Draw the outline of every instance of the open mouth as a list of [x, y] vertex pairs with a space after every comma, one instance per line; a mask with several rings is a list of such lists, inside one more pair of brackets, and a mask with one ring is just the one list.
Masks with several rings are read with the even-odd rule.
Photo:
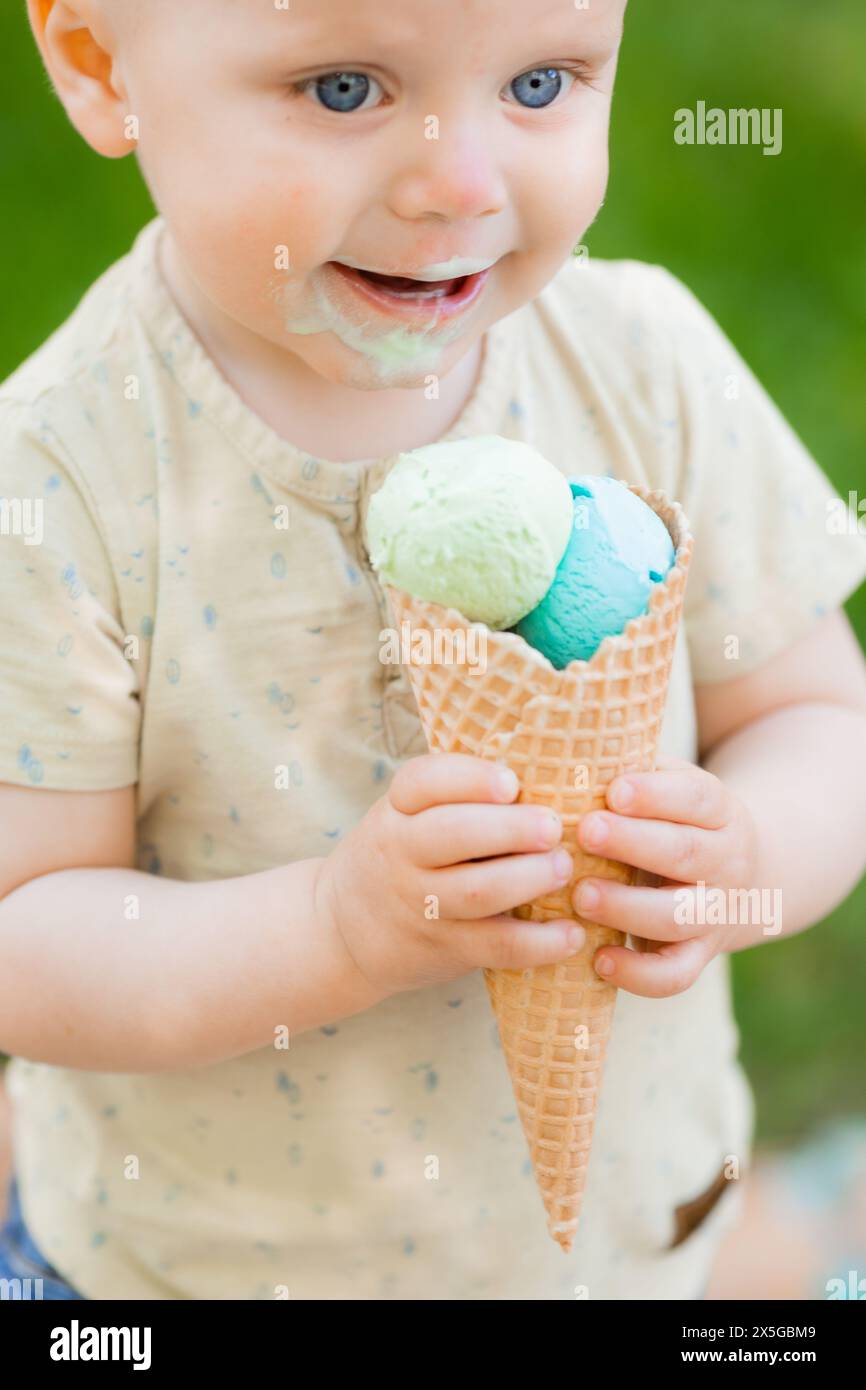
[[461, 311], [474, 301], [491, 272], [490, 267], [474, 274], [434, 281], [417, 279], [354, 268], [338, 262], [329, 262], [330, 266], [370, 301], [404, 314], [417, 310], [422, 313], [426, 310], [435, 309], [437, 315], [450, 317], [454, 313]]
[[469, 277], [465, 276], [441, 281], [423, 281], [406, 277], [389, 275], [371, 271], [341, 267], [371, 283], [398, 299], [425, 300], [438, 299], [450, 297], [458, 293]]

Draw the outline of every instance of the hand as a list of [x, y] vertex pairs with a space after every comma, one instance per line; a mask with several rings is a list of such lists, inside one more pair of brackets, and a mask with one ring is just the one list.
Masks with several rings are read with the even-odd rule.
[[[581, 918], [618, 929], [634, 937], [634, 947], [603, 946], [593, 957], [598, 975], [617, 987], [645, 997], [666, 997], [688, 989], [711, 959], [720, 952], [735, 947], [740, 926], [729, 922], [722, 926], [681, 924], [676, 920], [677, 890], [702, 881], [709, 888], [740, 888], [755, 885], [758, 858], [757, 829], [748, 808], [712, 774], [682, 759], [661, 757], [656, 772], [623, 774], [608, 785], [606, 800], [612, 811], [591, 812], [579, 823], [578, 842], [588, 853], [632, 865], [662, 879], [658, 886], [626, 885], [594, 877], [579, 878], [572, 899]], [[586, 890], [597, 889], [596, 899], [591, 901]]]
[[573, 872], [573, 857], [558, 847], [563, 832], [559, 816], [543, 807], [511, 804], [519, 791], [517, 777], [499, 764], [464, 754], [428, 754], [403, 763], [386, 793], [320, 867], [315, 894], [320, 928], [332, 931], [367, 984], [382, 996], [452, 979], [480, 967], [522, 969], [567, 959], [585, 944], [585, 931], [570, 918], [542, 924], [506, 916], [511, 909], [564, 886]]

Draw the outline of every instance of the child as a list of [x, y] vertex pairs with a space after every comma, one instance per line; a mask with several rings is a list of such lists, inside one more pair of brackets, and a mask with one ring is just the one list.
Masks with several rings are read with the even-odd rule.
[[[3, 536], [0, 1045], [9, 1054], [18, 1222], [5, 1244], [53, 1277], [52, 1296], [96, 1298], [512, 1299], [701, 1297], [721, 1236], [736, 1219], [751, 1137], [751, 1096], [737, 1061], [727, 953], [801, 930], [822, 918], [862, 874], [866, 797], [866, 673], [840, 605], [866, 575], [866, 543], [827, 528], [829, 485], [718, 328], [689, 292], [660, 266], [570, 259], [605, 196], [609, 110], [625, 3], [562, 4], [480, 3], [410, 0], [292, 0], [28, 0], [32, 27], [54, 86], [82, 137], [107, 158], [135, 149], [160, 214], [1, 391], [3, 492], [34, 525]], [[664, 489], [689, 515], [697, 545], [666, 711], [660, 771], [614, 780], [607, 810], [584, 818], [584, 846], [647, 871], [645, 886], [606, 885], [580, 915], [634, 934], [627, 947], [599, 951], [594, 965], [621, 988], [578, 1239], [567, 1258], [548, 1237], [480, 967], [529, 967], [573, 954], [568, 923], [533, 926], [506, 915], [570, 875], [556, 854], [561, 828], [537, 808], [515, 806], [515, 782], [481, 759], [428, 756], [404, 670], [379, 663], [379, 634], [390, 618], [366, 552], [366, 506], [401, 449], [484, 433], [529, 441], [566, 473], [604, 473]], [[677, 923], [676, 884], [780, 891], [785, 920]], [[429, 893], [440, 896], [440, 920], [424, 916]]]

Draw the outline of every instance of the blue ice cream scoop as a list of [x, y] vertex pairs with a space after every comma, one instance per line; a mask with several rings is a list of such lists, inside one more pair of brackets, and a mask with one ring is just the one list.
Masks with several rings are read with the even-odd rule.
[[646, 612], [652, 586], [664, 580], [676, 557], [669, 531], [655, 512], [623, 483], [605, 476], [585, 476], [568, 480], [572, 492], [573, 520], [571, 535], [552, 582], [543, 599], [512, 630], [547, 657], [555, 668], [562, 669], [575, 659], [589, 660], [606, 636], [621, 633], [629, 620]]

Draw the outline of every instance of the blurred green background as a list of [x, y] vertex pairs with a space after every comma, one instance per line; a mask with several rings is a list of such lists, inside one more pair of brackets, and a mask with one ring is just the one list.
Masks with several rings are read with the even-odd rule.
[[[614, 108], [610, 186], [604, 208], [587, 239], [592, 255], [661, 262], [684, 280], [715, 315], [845, 497], [850, 488], [866, 496], [866, 393], [863, 388], [863, 348], [866, 341], [866, 242], [863, 217], [866, 182], [866, 104], [863, 93], [866, 19], [864, 0], [766, 0], [711, 7], [692, 0], [631, 0]], [[71, 128], [45, 77], [27, 28], [24, 0], [4, 0], [0, 16], [0, 44], [6, 75], [0, 106], [0, 174], [5, 197], [0, 230], [3, 319], [0, 377], [5, 376], [68, 315], [87, 286], [128, 247], [152, 208], [132, 157], [118, 163], [96, 157]], [[776, 942], [734, 957], [734, 971], [744, 1059], [757, 1095], [759, 1138], [785, 1143], [832, 1116], [863, 1112], [863, 1036], [862, 981], [866, 964], [866, 881], [826, 922], [790, 941]], [[782, 107], [785, 145], [777, 158], [764, 157], [759, 147], [681, 147], [673, 143], [673, 111], [702, 101], [720, 107]], [[862, 642], [866, 642], [865, 585], [847, 607]]]

